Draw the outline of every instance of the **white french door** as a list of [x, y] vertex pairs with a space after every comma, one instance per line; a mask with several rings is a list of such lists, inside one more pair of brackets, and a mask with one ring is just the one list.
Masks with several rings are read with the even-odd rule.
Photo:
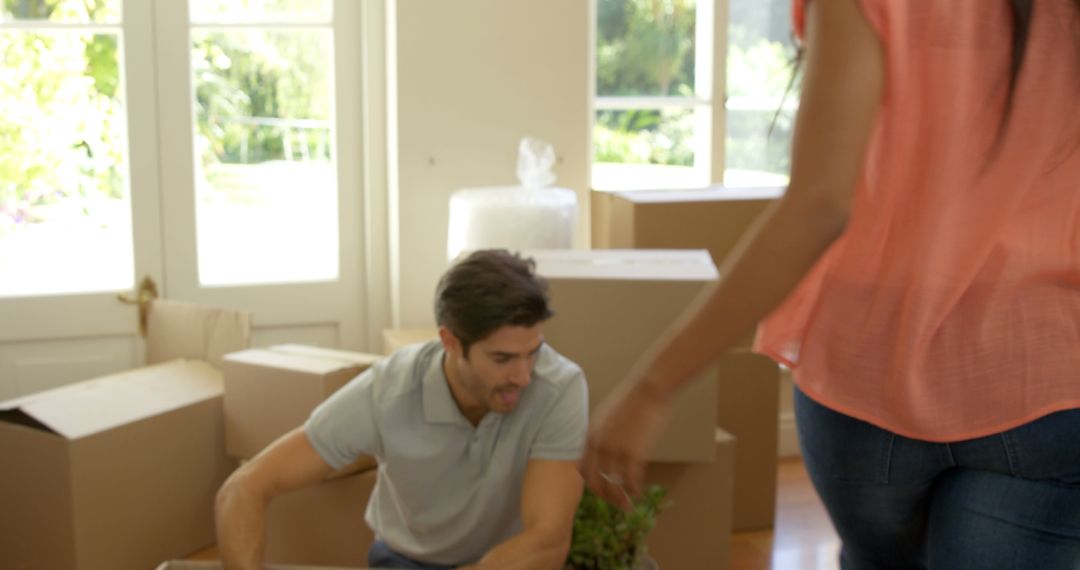
[[0, 50], [5, 60], [0, 83], [0, 185], [0, 400], [141, 364], [143, 351], [136, 308], [117, 301], [145, 276], [154, 280], [163, 297], [252, 311], [254, 318], [253, 344], [293, 341], [348, 348], [363, 348], [362, 228], [360, 3], [343, 0], [6, 0], [0, 28]]

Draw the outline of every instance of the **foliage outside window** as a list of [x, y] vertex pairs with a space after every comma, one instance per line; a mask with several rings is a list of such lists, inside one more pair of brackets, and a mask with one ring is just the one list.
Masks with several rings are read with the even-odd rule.
[[[699, 54], [698, 36], [703, 32], [721, 36], [714, 30], [699, 30], [698, 12], [696, 0], [597, 0], [596, 114], [593, 132], [593, 187], [604, 189], [635, 187], [671, 188], [706, 185], [707, 156], [698, 156], [707, 148], [713, 102], [701, 98], [696, 88], [695, 65], [706, 54]], [[710, 141], [725, 146], [724, 183], [734, 186], [786, 184], [789, 165], [789, 141], [797, 99], [797, 89], [782, 103], [791, 75], [794, 51], [789, 39], [790, 23], [788, 0], [727, 0], [729, 14], [725, 108], [727, 132], [724, 141]]]
[[[3, 0], [3, 21], [42, 21], [41, 30], [0, 29], [0, 102], [5, 110], [0, 116], [0, 233], [46, 220], [60, 203], [72, 204], [88, 218], [100, 204], [126, 197], [126, 121], [121, 83], [118, 30], [98, 33], [47, 28], [49, 23], [113, 23], [119, 15], [119, 3], [114, 0]], [[212, 32], [194, 34], [192, 58], [196, 86], [197, 146], [204, 162], [218, 164], [256, 163], [295, 155], [328, 162], [331, 145], [329, 139], [327, 53], [304, 34]], [[203, 11], [224, 11], [229, 2], [203, 3]], [[224, 172], [214, 174], [227, 179]]]
[[112, 20], [116, 15], [116, 4], [107, 0], [66, 1], [50, 0], [3, 0], [3, 21], [40, 20], [40, 29], [0, 28], [0, 106], [5, 110], [0, 116], [0, 236], [60, 213], [54, 211], [62, 203], [84, 212], [105, 208], [126, 196], [125, 179], [126, 123], [120, 83], [117, 33], [104, 26], [101, 32], [49, 29], [49, 22], [88, 23]]
[[192, 64], [195, 78], [196, 144], [211, 187], [233, 199], [243, 200], [248, 185], [239, 183], [237, 174], [244, 169], [239, 165], [288, 160], [296, 157], [329, 164], [331, 148], [329, 114], [328, 44], [311, 32], [278, 33], [274, 32], [210, 32], [198, 30], [193, 32]]
[[597, 111], [593, 130], [595, 187], [618, 186], [629, 181], [662, 180], [674, 171], [681, 177], [693, 176], [696, 150], [695, 125], [698, 121], [701, 103], [695, 95], [696, 0], [598, 0], [596, 60]]
[[791, 41], [790, 0], [730, 0], [727, 54], [727, 96], [726, 105], [725, 170], [724, 183], [729, 186], [755, 186], [786, 185], [790, 168], [790, 140], [798, 98], [798, 84], [787, 91], [793, 75], [794, 47]]

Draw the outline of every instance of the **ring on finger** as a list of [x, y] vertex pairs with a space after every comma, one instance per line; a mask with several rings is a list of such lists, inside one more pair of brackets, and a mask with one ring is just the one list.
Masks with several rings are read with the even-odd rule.
[[624, 480], [620, 475], [601, 472], [600, 475], [604, 480], [613, 485], [617, 486], [621, 486], [624, 484]]

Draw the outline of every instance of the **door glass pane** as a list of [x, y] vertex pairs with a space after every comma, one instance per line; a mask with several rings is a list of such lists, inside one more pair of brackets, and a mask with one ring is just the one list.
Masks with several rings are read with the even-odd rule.
[[593, 132], [593, 152], [592, 187], [600, 190], [685, 188], [703, 185], [705, 181], [700, 169], [695, 169], [695, 148], [699, 146], [695, 140], [696, 133], [709, 132], [701, 127], [703, 110], [690, 108], [660, 109], [598, 110]]
[[134, 281], [125, 115], [119, 50], [120, 34], [76, 31], [25, 31], [0, 29], [0, 56], [5, 64], [0, 67], [0, 120], [0, 297], [128, 289]]
[[52, 22], [75, 23], [119, 23], [121, 13], [121, 0], [2, 0], [2, 15], [0, 21], [25, 20], [39, 20]]
[[190, 0], [191, 21], [198, 23], [265, 22], [274, 21], [295, 22], [299, 21], [310, 22], [315, 21], [328, 22], [331, 16], [332, 4], [331, 0]]
[[695, 0], [598, 0], [597, 60], [597, 96], [694, 96], [695, 43]]
[[199, 280], [204, 286], [332, 280], [338, 276], [337, 188], [333, 154], [331, 70], [332, 35], [329, 29], [282, 30], [192, 30], [196, 118], [195, 133], [198, 254]]
[[731, 0], [727, 64], [726, 143], [726, 166], [724, 180], [725, 186], [770, 186], [787, 184], [790, 165], [790, 141], [798, 99], [798, 85], [786, 91], [792, 77], [795, 51], [791, 39], [790, 0]]

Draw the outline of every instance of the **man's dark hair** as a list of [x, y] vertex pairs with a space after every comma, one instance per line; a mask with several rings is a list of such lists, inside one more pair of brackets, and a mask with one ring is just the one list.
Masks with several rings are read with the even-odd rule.
[[535, 274], [535, 261], [502, 249], [477, 250], [456, 263], [443, 275], [438, 284], [435, 299], [435, 314], [438, 325], [447, 327], [461, 343], [466, 358], [470, 347], [505, 325], [531, 327], [546, 320], [554, 314], [549, 306], [548, 285], [546, 280]]

